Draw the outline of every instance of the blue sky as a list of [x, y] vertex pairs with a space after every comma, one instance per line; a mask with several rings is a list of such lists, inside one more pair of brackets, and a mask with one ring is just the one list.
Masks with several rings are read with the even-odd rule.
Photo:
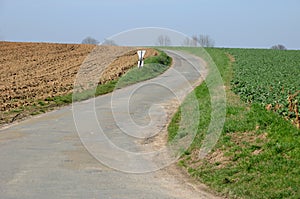
[[111, 0], [107, 1], [99, 0], [0, 0], [0, 40], [17, 41], [51, 42], [68, 43], [79, 43], [87, 36], [92, 36], [100, 41], [122, 31], [134, 28], [145, 27], [160, 27], [173, 29], [190, 36], [196, 34], [208, 34], [215, 40], [216, 46], [225, 47], [235, 47], [268, 48], [275, 44], [282, 44], [291, 49], [300, 49], [300, 0], [247, 0], [187, 0], [183, 1], [169, 0]]

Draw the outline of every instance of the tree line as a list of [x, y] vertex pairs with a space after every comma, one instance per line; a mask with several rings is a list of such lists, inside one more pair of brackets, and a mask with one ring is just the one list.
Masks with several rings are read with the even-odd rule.
[[[213, 47], [215, 46], [215, 42], [209, 35], [205, 35], [202, 34], [198, 35], [194, 35], [191, 37], [187, 37], [183, 40], [181, 45], [187, 47]], [[167, 35], [160, 35], [158, 37], [155, 45], [160, 46], [171, 46], [172, 42], [169, 36]], [[97, 45], [101, 43], [97, 40], [89, 36], [82, 40], [82, 44], [92, 44]], [[117, 45], [115, 41], [109, 39], [105, 39], [101, 44], [102, 45], [113, 46], [117, 46]], [[271, 49], [276, 50], [287, 50], [287, 49], [284, 45], [280, 44], [271, 47]]]
[[[190, 47], [213, 47], [215, 46], [215, 42], [209, 35], [205, 35], [199, 34], [201, 35], [195, 35], [190, 38], [191, 37], [187, 37], [183, 40], [181, 45], [183, 46]], [[172, 44], [170, 37], [166, 35], [160, 35], [157, 39], [156, 45], [161, 46], [171, 46]]]

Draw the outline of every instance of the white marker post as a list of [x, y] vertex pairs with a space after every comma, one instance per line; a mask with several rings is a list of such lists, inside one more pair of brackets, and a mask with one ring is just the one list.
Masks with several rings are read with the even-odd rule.
[[139, 59], [138, 64], [138, 68], [139, 68], [143, 67], [144, 63], [143, 59], [146, 53], [146, 50], [141, 50], [137, 51], [137, 52]]

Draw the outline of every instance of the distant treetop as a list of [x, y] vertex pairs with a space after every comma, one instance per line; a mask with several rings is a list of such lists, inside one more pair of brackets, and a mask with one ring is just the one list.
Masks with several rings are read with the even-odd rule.
[[287, 49], [284, 45], [278, 44], [279, 45], [275, 45], [271, 47], [271, 49], [278, 50], [287, 50]]
[[191, 38], [187, 37], [186, 37], [182, 43], [182, 46], [195, 47], [199, 46], [202, 47], [214, 47], [215, 43], [215, 41], [208, 35], [204, 35], [200, 34], [199, 36], [195, 35], [194, 34]]
[[86, 37], [86, 38], [82, 40], [82, 44], [97, 44], [95, 45], [99, 44], [99, 41], [91, 37]]
[[109, 39], [105, 39], [104, 42], [101, 43], [101, 45], [108, 46], [118, 46], [116, 42], [113, 40]]

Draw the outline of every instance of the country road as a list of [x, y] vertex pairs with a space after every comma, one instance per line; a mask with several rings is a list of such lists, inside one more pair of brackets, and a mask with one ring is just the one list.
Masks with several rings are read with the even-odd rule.
[[204, 62], [199, 58], [189, 54], [177, 51], [165, 51], [173, 58], [174, 64], [168, 71], [156, 78], [121, 89], [109, 94], [61, 108], [61, 109], [41, 115], [7, 127], [0, 129], [0, 199], [11, 199], [70, 198], [125, 199], [140, 199], [195, 198], [218, 198], [205, 189], [204, 185], [198, 184], [187, 178], [171, 161], [168, 157], [165, 159], [161, 158], [159, 153], [150, 153], [158, 148], [164, 148], [166, 139], [166, 128], [171, 116], [185, 97], [195, 86], [199, 85], [207, 73]]

